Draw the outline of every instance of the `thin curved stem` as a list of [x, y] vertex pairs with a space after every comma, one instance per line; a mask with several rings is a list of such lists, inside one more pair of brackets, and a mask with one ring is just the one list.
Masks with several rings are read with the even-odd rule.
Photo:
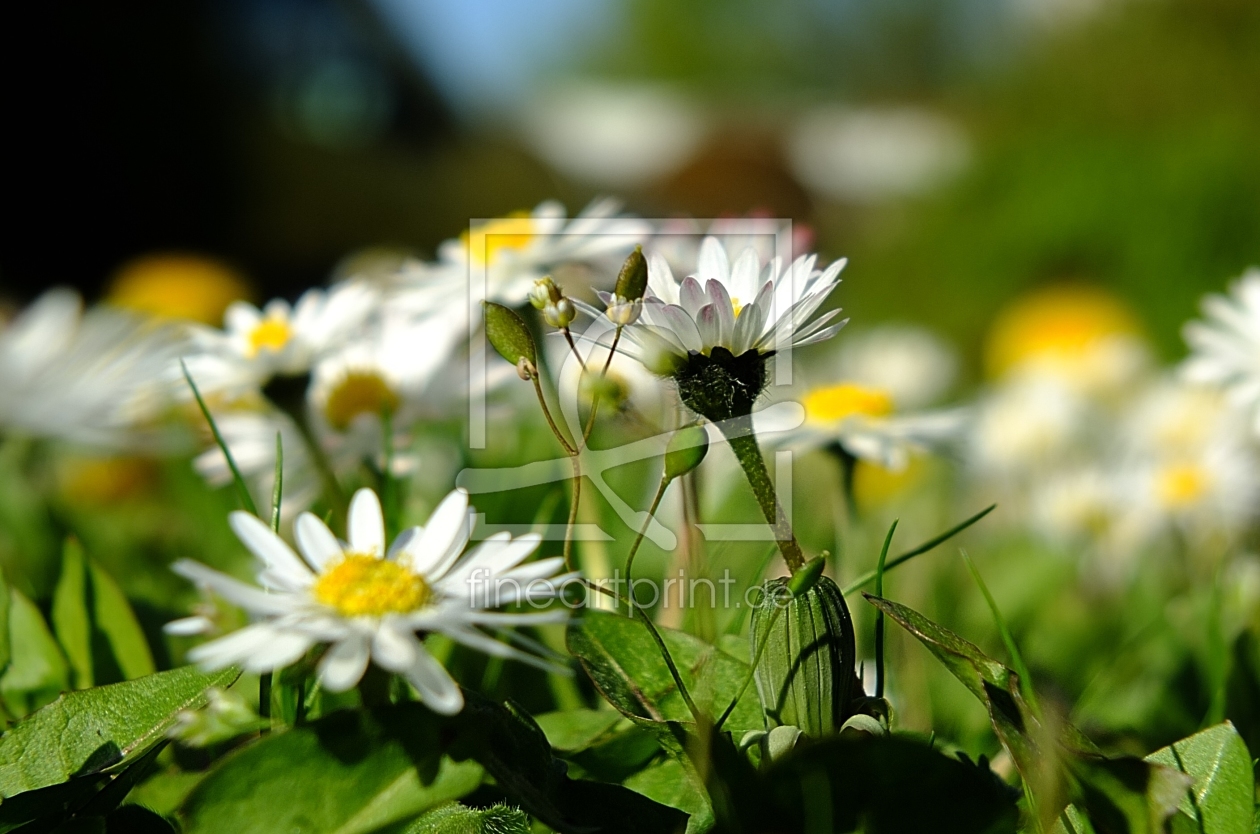
[[567, 454], [574, 455], [578, 452], [570, 443], [558, 427], [552, 416], [541, 387], [540, 376], [534, 372], [531, 377], [542, 412], [552, 432]]
[[[642, 541], [667, 488], [671, 479], [663, 473], [653, 500], [648, 510], [647, 515], [628, 552], [625, 570], [627, 583], [632, 583], [632, 566]], [[632, 584], [627, 584], [630, 591], [628, 595], [631, 605], [637, 604], [633, 595]]]

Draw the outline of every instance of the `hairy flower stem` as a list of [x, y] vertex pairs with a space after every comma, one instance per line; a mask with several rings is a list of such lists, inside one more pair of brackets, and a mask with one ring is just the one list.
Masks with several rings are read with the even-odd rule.
[[764, 460], [752, 430], [751, 415], [728, 420], [719, 424], [736, 456], [755, 495], [765, 518], [774, 532], [779, 549], [790, 571], [794, 573], [804, 566], [805, 560], [783, 508], [779, 503]]

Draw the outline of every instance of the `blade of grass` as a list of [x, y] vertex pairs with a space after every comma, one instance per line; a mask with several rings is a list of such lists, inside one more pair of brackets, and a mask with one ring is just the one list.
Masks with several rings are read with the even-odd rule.
[[[875, 698], [882, 698], [884, 690], [884, 615], [882, 610], [877, 609], [874, 630], [876, 675], [875, 686]], [[894, 518], [883, 543], [876, 569], [875, 583], [876, 587], [875, 595], [882, 598], [884, 594], [883, 582], [886, 565], [887, 554], [899, 520]]]
[[[914, 558], [935, 548], [979, 521], [997, 507], [996, 503], [988, 507], [934, 538], [888, 561], [885, 567], [885, 571], [889, 571]], [[844, 588], [842, 592], [846, 596], [859, 590], [874, 580], [877, 572], [872, 570], [864, 574]]]
[[984, 597], [992, 615], [1000, 636], [1010, 656], [1013, 668], [1020, 678], [1021, 692], [1035, 714], [1041, 716], [1029, 671], [996, 603], [969, 555], [965, 550], [960, 548], [960, 553], [979, 589]]
[[[281, 514], [281, 507], [283, 488], [283, 458], [282, 435], [278, 431], [276, 437], [276, 458], [272, 498], [271, 517], [271, 525], [274, 532], [279, 533]], [[265, 672], [259, 676], [259, 716], [266, 722], [270, 722], [273, 681], [273, 673]], [[265, 726], [260, 733], [265, 734], [271, 729]]]
[[184, 377], [191, 389], [202, 414], [209, 426], [215, 441], [224, 455], [235, 484], [242, 507], [253, 515], [257, 515], [257, 508], [249, 491], [245, 481], [210, 411], [182, 358], [180, 364]]

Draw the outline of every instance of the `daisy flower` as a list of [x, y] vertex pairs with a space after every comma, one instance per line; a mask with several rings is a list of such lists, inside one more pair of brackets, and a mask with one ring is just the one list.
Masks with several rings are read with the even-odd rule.
[[177, 391], [163, 375], [185, 346], [180, 331], [116, 309], [97, 308], [84, 313], [82, 299], [70, 289], [53, 289], [44, 294], [12, 321], [0, 324], [0, 429], [105, 448], [152, 448], [164, 439], [155, 424]]
[[515, 539], [501, 532], [467, 551], [471, 522], [467, 493], [452, 491], [433, 512], [426, 526], [407, 529], [387, 551], [381, 507], [375, 492], [361, 488], [352, 499], [348, 519], [348, 542], [339, 541], [322, 521], [308, 512], [298, 517], [293, 530], [301, 556], [257, 517], [237, 510], [228, 518], [233, 531], [263, 564], [255, 587], [188, 559], [175, 563], [174, 571], [250, 612], [255, 623], [189, 651], [189, 659], [208, 671], [234, 665], [259, 674], [289, 666], [317, 646], [327, 647], [316, 669], [321, 686], [333, 692], [347, 691], [360, 681], [370, 661], [407, 679], [433, 711], [452, 715], [462, 708], [463, 698], [457, 683], [424, 646], [419, 636], [434, 631], [487, 654], [541, 664], [542, 660], [492, 638], [479, 629], [561, 622], [568, 612], [501, 613], [486, 609], [519, 602], [536, 603], [554, 598], [574, 574], [556, 575], [564, 563], [559, 556], [522, 565], [541, 539], [532, 533]]
[[261, 310], [244, 301], [232, 302], [225, 314], [223, 331], [202, 327], [193, 328], [193, 338], [200, 349], [185, 361], [203, 393], [233, 392], [244, 393], [264, 385], [275, 375], [295, 375], [307, 372], [317, 360], [364, 326], [379, 301], [376, 291], [363, 282], [346, 281], [326, 289], [308, 289], [294, 306], [281, 299], [272, 299]]
[[621, 214], [619, 201], [603, 198], [594, 202], [576, 217], [567, 219], [562, 204], [548, 200], [529, 212], [519, 212], [473, 226], [456, 239], [447, 240], [439, 246], [437, 263], [413, 263], [400, 274], [396, 301], [408, 309], [420, 311], [442, 310], [445, 316], [453, 310], [462, 313], [469, 308], [469, 283], [473, 269], [484, 269], [487, 283], [486, 299], [517, 307], [525, 302], [535, 282], [564, 263], [622, 258], [651, 232], [648, 222]]
[[1226, 388], [1233, 403], [1250, 415], [1253, 433], [1260, 435], [1260, 268], [1250, 268], [1232, 287], [1228, 296], [1212, 294], [1203, 299], [1202, 307], [1206, 320], [1190, 322], [1184, 328], [1183, 335], [1192, 352], [1181, 368], [1184, 376], [1189, 381], [1220, 385]]
[[905, 470], [913, 453], [928, 451], [961, 435], [969, 412], [964, 409], [928, 410], [924, 409], [949, 387], [958, 362], [948, 347], [928, 331], [910, 326], [889, 325], [857, 334], [842, 347], [833, 361], [840, 380], [810, 388], [798, 399], [805, 411], [805, 424], [780, 436], [778, 443], [797, 449], [810, 449], [836, 444], [853, 456], [897, 473]]
[[841, 311], [832, 310], [810, 321], [811, 317], [839, 282], [839, 274], [847, 261], [840, 259], [823, 271], [815, 270], [816, 255], [802, 256], [783, 269], [780, 258], [773, 259], [763, 268], [755, 249], [745, 248], [732, 264], [724, 247], [716, 238], [707, 237], [701, 246], [696, 272], [679, 281], [663, 257], [650, 255], [648, 287], [641, 318], [631, 329], [631, 336], [646, 348], [661, 347], [684, 361], [696, 354], [711, 356], [718, 347], [736, 358], [752, 350], [763, 355], [780, 349], [811, 344], [833, 337], [845, 322], [828, 325]]

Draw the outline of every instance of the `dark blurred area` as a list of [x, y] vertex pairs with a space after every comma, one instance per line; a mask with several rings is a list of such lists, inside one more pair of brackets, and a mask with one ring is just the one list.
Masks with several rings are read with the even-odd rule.
[[246, 274], [258, 296], [289, 295], [325, 280], [339, 259], [366, 246], [402, 247], [426, 255], [469, 223], [558, 197], [574, 212], [601, 192], [623, 195], [632, 209], [653, 217], [767, 212], [811, 226], [822, 254], [852, 258], [841, 300], [857, 320], [911, 319], [935, 326], [974, 351], [994, 310], [1022, 289], [1067, 280], [1109, 285], [1134, 303], [1165, 355], [1180, 352], [1178, 329], [1203, 291], [1220, 288], [1260, 255], [1260, 6], [1250, 0], [795, 0], [785, 3], [548, 0], [528, 6], [493, 0], [453, 4], [342, 0], [227, 0], [215, 3], [27, 4], [6, 12], [4, 189], [11, 206], [0, 246], [0, 289], [21, 301], [56, 283], [99, 295], [122, 264], [150, 252], [193, 252], [222, 260]]

